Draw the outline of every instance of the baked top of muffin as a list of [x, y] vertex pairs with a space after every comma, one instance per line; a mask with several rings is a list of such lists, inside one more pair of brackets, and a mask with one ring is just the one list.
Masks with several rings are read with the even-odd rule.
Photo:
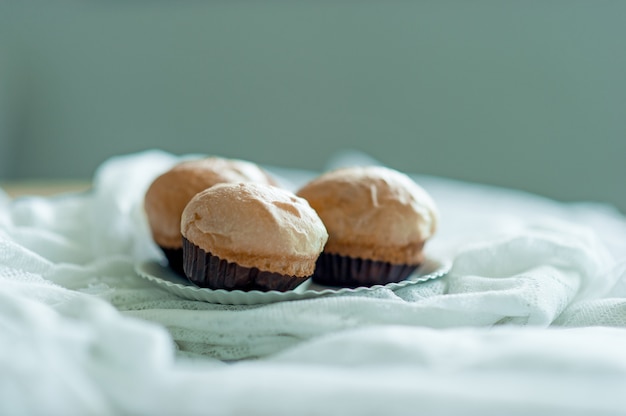
[[178, 164], [155, 179], [147, 190], [144, 201], [144, 207], [155, 242], [161, 247], [173, 249], [182, 248], [182, 240], [180, 232], [180, 221], [183, 210], [194, 195], [203, 190], [219, 183], [254, 182], [270, 184], [275, 184], [274, 180], [263, 170], [255, 164], [247, 161], [214, 157], [185, 161]]
[[255, 183], [222, 183], [205, 190], [194, 196], [184, 209], [179, 229], [185, 239], [213, 255], [238, 265], [291, 276], [309, 276], [314, 272], [315, 262], [327, 240], [328, 234], [324, 225], [317, 214], [306, 201], [289, 191], [268, 185]]
[[321, 175], [302, 187], [297, 194], [307, 200], [320, 216], [329, 233], [329, 239], [324, 252], [401, 264], [417, 264], [423, 260], [422, 250], [425, 241], [433, 235], [436, 230], [438, 218], [437, 210], [434, 202], [427, 192], [406, 175], [390, 168], [369, 166], [338, 169]]

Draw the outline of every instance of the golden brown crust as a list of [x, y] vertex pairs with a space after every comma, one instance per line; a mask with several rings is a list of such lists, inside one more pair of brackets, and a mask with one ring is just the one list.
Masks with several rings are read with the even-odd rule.
[[436, 229], [438, 215], [434, 202], [426, 192], [406, 175], [391, 169], [380, 167], [356, 167], [336, 170], [322, 175], [307, 184], [298, 191], [298, 195], [308, 200], [310, 204], [319, 214], [329, 233], [329, 239], [324, 252], [400, 264], [419, 264], [423, 258], [422, 250], [425, 241], [432, 236]]
[[273, 186], [251, 183], [219, 184], [194, 196], [184, 210], [181, 222], [181, 234], [192, 243], [220, 258], [244, 267], [255, 267], [261, 270], [293, 276], [308, 276], [313, 273], [315, 262], [327, 241], [328, 235], [320, 218], [304, 199], [298, 197], [290, 192]]
[[394, 264], [399, 264], [416, 265], [421, 264], [424, 259], [423, 250], [424, 242], [411, 244], [404, 246], [389, 245], [385, 246], [377, 246], [360, 244], [332, 243], [330, 239], [324, 250], [327, 253], [377, 261], [382, 261]]
[[182, 213], [186, 205], [195, 194], [216, 184], [227, 182], [257, 182], [269, 184], [276, 184], [273, 178], [256, 165], [250, 162], [240, 160], [212, 157], [204, 159], [185, 161], [178, 164], [168, 171], [156, 178], [147, 191], [144, 200], [144, 207], [155, 242], [162, 247], [169, 248], [182, 248], [180, 229], [180, 222]]

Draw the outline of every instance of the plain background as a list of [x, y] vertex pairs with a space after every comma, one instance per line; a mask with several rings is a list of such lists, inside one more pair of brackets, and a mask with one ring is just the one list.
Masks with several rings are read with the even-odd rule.
[[180, 154], [196, 152], [247, 159], [263, 164], [319, 170], [338, 149], [358, 149], [399, 170], [522, 189], [565, 201], [596, 201], [612, 203], [626, 213], [626, 193], [623, 184], [626, 173], [626, 1], [236, 1], [5, 1], [0, 2], [0, 179], [47, 178], [90, 178], [99, 164], [111, 156], [156, 148]]

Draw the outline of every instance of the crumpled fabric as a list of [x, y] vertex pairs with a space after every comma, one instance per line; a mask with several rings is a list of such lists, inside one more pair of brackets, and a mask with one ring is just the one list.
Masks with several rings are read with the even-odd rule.
[[[441, 210], [441, 228], [426, 248], [427, 255], [453, 262], [447, 276], [394, 290], [386, 289], [262, 305], [220, 305], [180, 298], [134, 273], [134, 264], [162, 256], [152, 241], [143, 210], [143, 194], [153, 179], [182, 158], [158, 150], [111, 158], [95, 172], [91, 191], [48, 198], [26, 197], [12, 200], [0, 192], [0, 414], [294, 414], [343, 414], [347, 412], [403, 414], [423, 411], [429, 414], [529, 414], [589, 414], [616, 414], [626, 403], [617, 389], [625, 387], [626, 299], [626, 219], [609, 206], [588, 203], [564, 204], [521, 192], [413, 174], [414, 179], [432, 195]], [[296, 189], [318, 173], [266, 166], [286, 188]], [[378, 163], [363, 154], [338, 154], [327, 167]]]

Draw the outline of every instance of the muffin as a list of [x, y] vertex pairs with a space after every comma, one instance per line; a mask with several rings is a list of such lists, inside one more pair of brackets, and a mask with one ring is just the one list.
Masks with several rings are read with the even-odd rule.
[[438, 216], [435, 204], [428, 193], [406, 175], [392, 169], [381, 167], [354, 167], [340, 169], [326, 173], [306, 184], [297, 192], [298, 196], [305, 198], [321, 218], [329, 233], [329, 239], [319, 260], [312, 280], [319, 284], [348, 287], [369, 286], [401, 281], [408, 277], [422, 262], [424, 243], [435, 233]]
[[328, 234], [320, 218], [305, 200], [286, 190], [264, 184], [252, 183], [218, 184], [194, 196], [182, 212], [181, 231], [183, 238], [183, 260], [184, 271], [189, 280], [199, 286], [215, 289], [239, 290], [284, 291], [293, 289], [312, 276], [316, 262], [328, 238]]
[[183, 274], [182, 261], [182, 237], [180, 231], [181, 218], [184, 208], [194, 195], [218, 183], [255, 182], [270, 184], [275, 184], [274, 180], [263, 170], [253, 163], [240, 160], [211, 157], [204, 159], [185, 161], [178, 164], [154, 180], [145, 194], [144, 206], [153, 239], [166, 256], [170, 267], [178, 273]]

